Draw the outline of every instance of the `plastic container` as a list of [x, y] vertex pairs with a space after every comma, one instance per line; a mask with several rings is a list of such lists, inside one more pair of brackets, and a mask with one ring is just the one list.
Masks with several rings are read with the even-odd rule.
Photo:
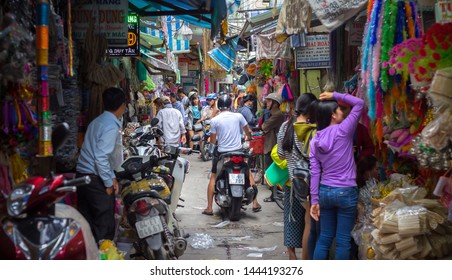
[[289, 179], [289, 177], [288, 168], [282, 169], [276, 164], [273, 162], [267, 169], [265, 173], [265, 177], [267, 182], [270, 186], [278, 186], [283, 187]]
[[262, 136], [254, 136], [250, 142], [250, 148], [252, 148], [252, 154], [263, 154], [264, 152], [264, 137]]

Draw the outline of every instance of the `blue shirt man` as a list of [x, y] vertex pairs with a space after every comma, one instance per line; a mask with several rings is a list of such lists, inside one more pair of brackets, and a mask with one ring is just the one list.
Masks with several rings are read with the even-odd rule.
[[180, 111], [182, 115], [184, 124], [185, 126], [187, 125], [188, 117], [185, 112], [184, 105], [183, 106], [182, 102], [178, 101], [177, 97], [175, 93], [171, 93], [170, 96], [170, 100], [173, 108], [174, 108]]

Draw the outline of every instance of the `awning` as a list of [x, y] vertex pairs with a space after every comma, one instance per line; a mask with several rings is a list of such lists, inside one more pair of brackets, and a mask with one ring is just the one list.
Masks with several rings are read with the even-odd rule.
[[[190, 53], [190, 40], [180, 40], [176, 39], [174, 33], [181, 28], [185, 24], [182, 20], [174, 18], [173, 16], [162, 17], [162, 19], [164, 25], [166, 23], [165, 31], [167, 32], [167, 36], [162, 32], [156, 22], [146, 21], [141, 22], [146, 23], [141, 26], [142, 35], [144, 33], [149, 35], [153, 37], [161, 38], [163, 40], [165, 37], [167, 40], [167, 46], [174, 54], [185, 53]], [[161, 52], [167, 51], [161, 46], [158, 50]]]
[[239, 35], [240, 38], [245, 39], [258, 32], [264, 29], [269, 28], [276, 26], [281, 9], [281, 6], [278, 6], [276, 12], [275, 17], [273, 17], [273, 10], [269, 10], [258, 15], [247, 19]]
[[[247, 19], [239, 35], [239, 38], [246, 39], [252, 35], [256, 34], [265, 30], [270, 30], [276, 27], [279, 17], [281, 10], [282, 5], [280, 5], [276, 11], [275, 17], [273, 17], [273, 10], [269, 10], [258, 15]], [[319, 26], [321, 24], [317, 17], [314, 14], [311, 19], [311, 27]]]
[[[164, 62], [160, 60], [146, 54], [142, 54], [142, 56], [137, 56], [133, 57], [143, 62], [143, 64], [152, 69], [148, 69], [151, 75], [174, 75], [174, 71], [171, 67], [171, 66]], [[155, 70], [157, 71], [152, 71]]]
[[227, 17], [228, 8], [225, 0], [144, 0], [129, 0], [129, 8], [142, 17], [163, 16], [174, 16], [191, 24], [212, 30], [211, 39], [213, 39], [219, 31], [221, 22]]

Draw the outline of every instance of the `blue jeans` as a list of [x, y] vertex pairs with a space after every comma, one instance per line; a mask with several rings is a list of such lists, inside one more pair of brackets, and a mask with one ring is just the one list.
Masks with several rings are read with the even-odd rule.
[[320, 184], [319, 193], [320, 217], [320, 236], [315, 248], [314, 255], [314, 260], [324, 260], [328, 258], [328, 253], [334, 239], [336, 237], [336, 259], [341, 260], [345, 260], [350, 259], [351, 236], [351, 232], [354, 227], [357, 209], [358, 193], [357, 187], [333, 187]]
[[[316, 247], [317, 240], [319, 239], [320, 233], [320, 223], [319, 221], [315, 221], [311, 216], [310, 218], [311, 220], [310, 227], [311, 225], [310, 230], [308, 241], [308, 256], [309, 260], [313, 260], [314, 256], [314, 252]], [[305, 213], [308, 215], [309, 215], [309, 213]]]

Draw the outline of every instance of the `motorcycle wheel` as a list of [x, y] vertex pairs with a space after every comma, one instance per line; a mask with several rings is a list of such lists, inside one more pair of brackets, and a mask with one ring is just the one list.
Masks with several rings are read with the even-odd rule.
[[229, 217], [230, 221], [239, 221], [241, 217], [242, 198], [240, 197], [233, 197], [231, 201], [231, 206], [229, 210]]
[[158, 250], [151, 250], [148, 246], [147, 251], [148, 249], [148, 254], [151, 255], [153, 260], [165, 260], [169, 259], [167, 257], [168, 255], [166, 251], [163, 247]]
[[280, 190], [277, 186], [273, 186], [272, 189], [272, 195], [273, 199], [280, 209], [284, 210], [284, 190]]
[[206, 161], [210, 160], [209, 151], [208, 152], [209, 147], [208, 143], [207, 143], [203, 141], [200, 146], [202, 160], [205, 161]]

